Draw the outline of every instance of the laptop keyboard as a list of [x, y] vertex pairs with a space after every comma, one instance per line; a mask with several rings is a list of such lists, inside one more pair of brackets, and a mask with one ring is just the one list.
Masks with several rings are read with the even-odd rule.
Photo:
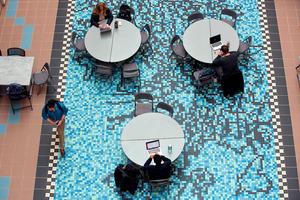
[[148, 150], [149, 154], [151, 154], [159, 152], [159, 148], [156, 149]]
[[214, 43], [213, 42], [212, 47], [217, 47], [222, 45], [222, 44], [221, 40], [220, 42]]

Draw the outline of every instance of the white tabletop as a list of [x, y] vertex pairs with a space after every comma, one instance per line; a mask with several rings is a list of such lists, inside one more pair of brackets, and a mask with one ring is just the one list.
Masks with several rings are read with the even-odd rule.
[[[126, 59], [130, 57], [135, 54], [138, 50], [140, 46], [141, 42], [141, 38], [140, 31], [135, 25], [128, 21], [121, 19], [116, 19], [111, 23], [112, 28], [113, 29], [109, 32], [100, 33], [99, 27], [92, 26], [88, 31], [85, 37], [85, 45], [88, 52], [95, 58], [102, 61], [107, 62], [118, 62]], [[116, 29], [114, 25], [115, 20], [119, 21], [122, 24]]]
[[221, 36], [221, 41], [225, 44], [229, 41], [230, 45], [229, 51], [237, 51], [239, 47], [239, 38], [237, 32], [228, 24], [222, 21], [214, 19], [204, 19], [195, 22], [190, 25], [186, 30], [183, 37], [183, 44], [185, 49], [191, 57], [201, 62], [208, 63], [212, 63], [215, 58], [217, 57], [217, 53], [212, 50], [211, 46], [209, 41], [210, 37], [220, 34]]
[[12, 83], [18, 83], [18, 84], [26, 86], [26, 85], [30, 85], [30, 82], [32, 71], [34, 61], [34, 57], [11, 56], [0, 56], [0, 85], [8, 85]]
[[[161, 153], [173, 161], [179, 156], [183, 149], [184, 145], [184, 134], [182, 129], [178, 123], [172, 118], [166, 115], [159, 113], [145, 113], [134, 118], [129, 122], [123, 130], [121, 138], [121, 144], [125, 154], [132, 161], [137, 164], [142, 166], [146, 161], [150, 157], [146, 148], [146, 142], [153, 140], [159, 139], [160, 143], [160, 147]], [[168, 153], [168, 145], [172, 145], [172, 154]]]

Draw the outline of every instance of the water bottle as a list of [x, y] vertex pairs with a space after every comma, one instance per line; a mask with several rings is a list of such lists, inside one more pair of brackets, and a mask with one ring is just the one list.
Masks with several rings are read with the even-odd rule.
[[116, 20], [114, 24], [116, 29], [118, 28], [118, 21]]
[[172, 145], [168, 145], [168, 153], [171, 154], [172, 152]]

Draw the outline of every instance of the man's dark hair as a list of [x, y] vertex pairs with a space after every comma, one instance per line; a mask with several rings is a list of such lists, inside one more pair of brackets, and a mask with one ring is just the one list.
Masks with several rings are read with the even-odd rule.
[[156, 165], [160, 165], [162, 160], [161, 156], [157, 154], [156, 154], [153, 156], [154, 162]]
[[47, 107], [50, 108], [54, 108], [56, 104], [58, 101], [54, 99], [50, 99], [47, 103]]
[[229, 51], [229, 46], [227, 45], [222, 45], [220, 50], [225, 54], [227, 54]]

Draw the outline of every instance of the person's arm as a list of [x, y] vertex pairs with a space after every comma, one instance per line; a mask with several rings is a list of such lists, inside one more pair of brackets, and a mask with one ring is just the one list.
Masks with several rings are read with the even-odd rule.
[[145, 162], [144, 167], [148, 167], [150, 164], [152, 160], [152, 157], [149, 157], [147, 161]]
[[99, 20], [99, 16], [98, 16], [94, 14], [91, 15], [91, 21], [90, 19], [91, 23], [91, 27], [93, 25], [97, 27], [99, 27], [99, 23], [98, 25]]
[[56, 122], [50, 119], [46, 111], [46, 110], [47, 109], [45, 105], [44, 108], [42, 110], [42, 117], [43, 119], [48, 121], [50, 124], [55, 125], [56, 125]]
[[111, 11], [109, 10], [111, 9], [107, 9], [106, 14], [107, 14], [106, 19], [107, 17], [107, 24], [110, 25], [113, 20], [113, 16]]
[[164, 162], [164, 164], [169, 165], [171, 164], [171, 160], [168, 158], [164, 156], [161, 156], [161, 157]]
[[221, 58], [222, 58], [219, 54], [213, 61], [213, 65], [216, 66], [220, 66], [221, 64]]

